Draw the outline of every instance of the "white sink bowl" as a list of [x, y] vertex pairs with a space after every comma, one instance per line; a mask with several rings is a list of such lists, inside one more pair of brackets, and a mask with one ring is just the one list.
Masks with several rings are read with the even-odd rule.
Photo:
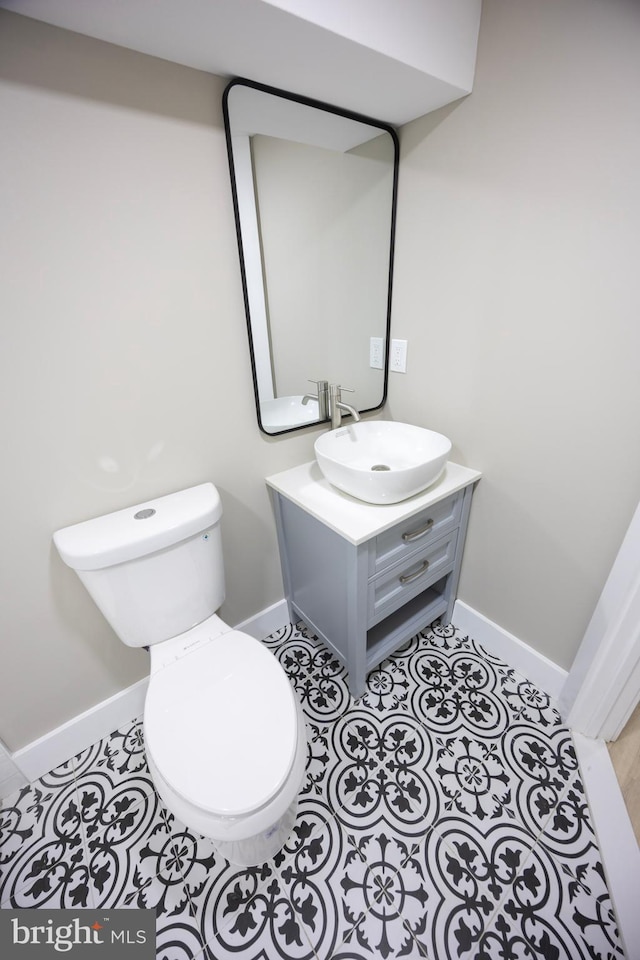
[[317, 461], [324, 476], [332, 485], [358, 499], [375, 504], [396, 503], [415, 495], [434, 483], [443, 472], [452, 444], [444, 435], [413, 425], [389, 421], [361, 421], [323, 434], [316, 440], [314, 447]]
[[260, 409], [262, 424], [265, 429], [271, 431], [282, 430], [301, 425], [319, 421], [319, 408], [317, 400], [312, 399], [303, 404], [303, 395], [297, 395], [281, 397], [261, 402]]

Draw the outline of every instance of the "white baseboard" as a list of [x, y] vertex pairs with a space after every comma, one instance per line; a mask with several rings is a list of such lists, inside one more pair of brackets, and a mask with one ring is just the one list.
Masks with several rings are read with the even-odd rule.
[[[148, 677], [94, 706], [7, 757], [7, 777], [0, 777], [0, 799], [22, 786], [25, 782], [33, 782], [80, 752], [134, 719], [142, 716], [148, 683]], [[235, 627], [258, 639], [263, 639], [289, 622], [286, 600], [281, 600]]]
[[640, 912], [638, 908], [638, 891], [640, 887], [640, 852], [609, 754], [604, 741], [591, 739], [573, 731], [573, 738], [601, 855], [627, 956], [631, 960], [640, 956]]
[[237, 625], [234, 629], [240, 630], [259, 640], [269, 636], [276, 631], [290, 623], [287, 602], [283, 599], [260, 612], [260, 613]]
[[11, 759], [29, 782], [36, 780], [99, 740], [133, 719], [142, 715], [149, 678], [145, 678], [92, 707], [14, 753]]
[[15, 764], [4, 743], [0, 740], [0, 801], [25, 785], [28, 781], [24, 775]]
[[566, 681], [567, 671], [563, 669], [522, 641], [462, 601], [456, 599], [452, 620], [454, 624], [462, 633], [467, 634], [480, 643], [489, 653], [502, 659], [510, 666], [548, 694], [552, 699], [557, 700]]

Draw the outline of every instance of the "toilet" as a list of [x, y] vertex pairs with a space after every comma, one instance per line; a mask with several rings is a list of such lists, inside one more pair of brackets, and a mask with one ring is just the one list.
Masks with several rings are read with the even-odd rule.
[[273, 857], [286, 841], [295, 821], [298, 794], [303, 780], [307, 755], [305, 725], [300, 703], [280, 663], [259, 641], [226, 625], [216, 613], [226, 596], [220, 528], [222, 505], [214, 484], [204, 484], [56, 531], [53, 538], [62, 560], [73, 569], [121, 640], [128, 645], [150, 649], [150, 677], [144, 710], [145, 749], [152, 779], [165, 805], [181, 822], [212, 840], [217, 850], [232, 863], [250, 867]]

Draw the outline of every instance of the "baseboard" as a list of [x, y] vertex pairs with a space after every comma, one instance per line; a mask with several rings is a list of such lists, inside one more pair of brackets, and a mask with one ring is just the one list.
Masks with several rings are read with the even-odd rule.
[[0, 740], [0, 801], [17, 790], [23, 787], [28, 781], [22, 772], [18, 769], [4, 743]]
[[563, 669], [522, 641], [462, 601], [456, 599], [452, 620], [455, 626], [464, 634], [468, 634], [477, 641], [491, 654], [499, 657], [556, 701], [567, 679], [567, 671]]
[[144, 678], [135, 684], [99, 703], [40, 738], [12, 754], [12, 761], [30, 782], [36, 780], [129, 721], [142, 715], [149, 678]]
[[[137, 717], [142, 716], [149, 678], [144, 679], [94, 706], [7, 757], [7, 776], [0, 778], [0, 799], [22, 786], [25, 782], [33, 782], [80, 752]], [[235, 627], [258, 639], [263, 639], [289, 622], [286, 600], [281, 600]]]
[[256, 615], [241, 623], [236, 625], [235, 629], [243, 631], [256, 639], [261, 640], [283, 627], [289, 623], [289, 615], [286, 600], [283, 599], [260, 612]]
[[631, 960], [639, 956], [640, 932], [640, 913], [638, 909], [638, 891], [640, 887], [640, 852], [609, 754], [604, 741], [591, 739], [573, 731], [573, 737], [582, 779], [584, 784], [601, 855], [627, 956]]

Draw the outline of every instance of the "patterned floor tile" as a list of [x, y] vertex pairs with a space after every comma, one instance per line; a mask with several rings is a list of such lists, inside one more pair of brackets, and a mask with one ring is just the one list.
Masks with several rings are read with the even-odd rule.
[[299, 636], [305, 628], [301, 621], [299, 624], [289, 623], [275, 631], [261, 641], [267, 648], [274, 652], [281, 646], [291, 639]]
[[471, 650], [471, 645], [468, 638], [463, 636], [453, 623], [444, 625], [437, 621], [428, 628], [422, 631], [394, 652], [393, 657], [400, 657], [413, 652], [419, 648], [428, 647], [432, 649], [449, 650], [464, 649]]
[[352, 700], [348, 687], [346, 670], [332, 652], [312, 633], [303, 624], [299, 624], [283, 634], [276, 643], [276, 633], [270, 637], [268, 645], [287, 673], [299, 699], [308, 722], [322, 725], [339, 719], [350, 707]]
[[30, 786], [45, 791], [54, 791], [58, 788], [71, 784], [75, 779], [75, 763], [73, 758], [49, 772]]
[[439, 625], [430, 630], [420, 633], [404, 644], [376, 668], [367, 675], [367, 690], [354, 704], [355, 708], [369, 710], [378, 715], [390, 710], [412, 712], [411, 700], [416, 682], [409, 672], [409, 663], [414, 660], [438, 652], [446, 654], [467, 647], [466, 643], [460, 638], [452, 625], [444, 627]]
[[142, 721], [137, 718], [80, 753], [73, 760], [75, 777], [80, 780], [86, 772], [92, 775], [98, 770], [110, 771], [115, 781], [120, 777], [125, 778], [135, 774], [149, 775], [144, 748], [144, 738]]
[[251, 913], [246, 913], [250, 926], [236, 925], [210, 941], [206, 946], [202, 960], [225, 960], [241, 955], [244, 960], [266, 960], [266, 958], [282, 958], [286, 960], [315, 960], [315, 955], [299, 926], [294, 909], [283, 895], [275, 880], [265, 896], [258, 897], [252, 902]]
[[400, 918], [395, 925], [388, 924], [383, 927], [381, 940], [378, 936], [378, 923], [367, 914], [332, 955], [330, 960], [373, 960], [380, 957], [390, 960], [405, 958], [412, 960], [429, 960], [419, 942], [412, 936], [408, 924]]
[[534, 684], [511, 667], [499, 657], [491, 654], [478, 642], [468, 636], [463, 640], [480, 658], [493, 666], [500, 678], [502, 693], [514, 719], [524, 720], [536, 723], [543, 727], [554, 726], [562, 722], [559, 714], [551, 697]]
[[473, 820], [487, 820], [511, 815], [510, 807], [512, 795], [510, 779], [497, 742], [482, 740], [466, 735], [439, 736], [434, 739], [434, 760], [431, 768], [435, 785], [441, 796], [441, 808], [444, 813], [456, 812]]
[[[216, 849], [214, 841], [186, 829], [184, 835], [186, 841], [191, 840], [191, 845], [189, 850], [185, 841], [185, 852], [182, 858], [182, 870], [191, 897], [196, 901], [210, 883], [213, 873], [227, 868], [234, 872], [240, 869], [237, 865], [228, 863]], [[310, 796], [300, 796], [292, 831], [281, 849], [264, 867], [278, 868], [288, 856], [292, 856], [300, 847], [312, 845], [316, 834], [324, 829], [333, 816], [333, 812], [326, 801]]]
[[571, 779], [563, 795], [554, 808], [552, 814], [546, 822], [545, 829], [540, 838], [540, 843], [552, 857], [559, 857], [565, 860], [579, 860], [588, 849], [597, 842], [583, 785], [577, 772]]
[[0, 817], [0, 904], [16, 908], [39, 907], [53, 909], [91, 906], [89, 876], [79, 802], [75, 782], [69, 776], [69, 769], [66, 764], [64, 768], [21, 790], [4, 801]]
[[352, 889], [360, 895], [367, 912], [347, 939], [351, 949], [358, 947], [362, 956], [389, 958], [395, 956], [422, 958], [426, 955], [426, 946], [420, 941], [427, 929], [431, 904], [423, 869], [413, 854], [417, 848], [416, 844], [388, 831], [362, 838], [358, 848], [363, 860], [354, 862], [348, 876]]
[[274, 956], [311, 957], [312, 952], [272, 860], [258, 867], [242, 868], [224, 862], [212, 870], [199, 894], [191, 898], [193, 912], [199, 927], [201, 937], [207, 946], [206, 956], [217, 959], [242, 952], [243, 958]]
[[411, 691], [412, 685], [407, 675], [406, 664], [403, 657], [390, 657], [367, 675], [366, 682], [366, 692], [355, 702], [355, 708], [369, 710], [376, 716], [380, 716], [389, 711], [397, 712], [402, 711], [409, 712], [409, 695]]
[[500, 743], [500, 747], [505, 766], [509, 771], [514, 815], [537, 839], [546, 827], [566, 795], [570, 783], [576, 776], [578, 765], [573, 742], [569, 730], [563, 726], [539, 727], [531, 723], [512, 723]]
[[183, 915], [179, 917], [168, 917], [159, 922], [156, 937], [156, 960], [205, 960], [204, 947], [202, 943], [197, 925], [192, 918]]
[[506, 731], [510, 719], [500, 691], [499, 677], [492, 665], [482, 660], [475, 654], [460, 649], [449, 653], [422, 651], [409, 661], [409, 671], [415, 683], [410, 705], [414, 714], [430, 731], [450, 735], [466, 731], [477, 737], [487, 736], [494, 739]]
[[[519, 824], [500, 823], [479, 828], [459, 817], [440, 821], [431, 833], [426, 846], [425, 866], [436, 889], [450, 888], [450, 895], [458, 899], [457, 908], [447, 906], [446, 926], [440, 929], [437, 917], [432, 924], [433, 949], [436, 956], [455, 956], [450, 945], [455, 942], [457, 960], [483, 960], [549, 957], [576, 959], [615, 956], [612, 946], [619, 942], [615, 920], [595, 844], [589, 844], [578, 862], [564, 863], [557, 856], [553, 857]], [[439, 858], [429, 849], [430, 841], [438, 837], [449, 852]]]
[[305, 805], [308, 799], [326, 797], [326, 785], [328, 776], [338, 760], [333, 743], [333, 725], [319, 725], [312, 723], [306, 723], [307, 747], [307, 759], [305, 777], [300, 795], [300, 803]]
[[168, 896], [169, 890], [176, 885], [182, 885], [182, 865], [195, 841], [164, 807], [155, 793], [133, 806], [121, 817], [112, 821], [104, 830], [89, 837], [87, 845], [90, 874], [96, 906], [113, 907], [120, 905], [164, 909], [161, 902], [151, 902], [149, 891], [157, 877], [161, 877], [161, 884], [154, 887], [155, 894]]
[[476, 960], [481, 938], [492, 917], [510, 890], [512, 885], [532, 854], [533, 843], [525, 830], [516, 825], [496, 823], [481, 830], [471, 825], [463, 818], [450, 817], [442, 821], [431, 831], [422, 847], [414, 855], [421, 865], [433, 894], [433, 908], [424, 938], [428, 955], [444, 960]]
[[555, 728], [551, 731], [541, 730], [530, 724], [515, 724], [501, 738], [491, 740], [464, 733], [453, 735], [439, 735], [434, 738], [434, 761], [430, 770], [438, 794], [443, 815], [458, 814], [477, 824], [497, 820], [518, 822], [526, 827], [534, 839], [539, 836], [567, 788], [571, 777], [575, 775], [577, 763], [569, 732], [563, 728]]
[[385, 823], [404, 836], [421, 836], [439, 816], [438, 798], [429, 770], [432, 759], [432, 746], [430, 738], [422, 726], [405, 713], [392, 713], [376, 720], [369, 711], [352, 710], [346, 719], [337, 724], [333, 732], [333, 743], [338, 759], [328, 778], [329, 800], [344, 827], [357, 831], [373, 829], [376, 824]]
[[622, 957], [617, 926], [596, 846], [585, 851], [580, 863], [567, 866], [560, 860], [549, 856], [539, 844], [522, 871], [514, 881], [496, 916], [483, 935], [479, 945], [478, 960], [492, 960], [496, 957], [512, 960], [523, 956], [532, 958], [565, 957], [575, 960]]
[[[42, 830], [41, 822], [45, 813], [56, 795], [69, 783], [68, 766], [66, 770], [67, 778], [49, 788], [43, 779], [33, 784], [20, 788], [3, 800], [0, 812], [0, 903], [7, 897], [6, 888], [15, 863], [25, 851], [25, 845], [33, 845], [40, 837]], [[49, 774], [48, 779], [50, 783], [54, 778], [54, 774]], [[73, 775], [70, 780], [73, 787]]]
[[351, 932], [364, 916], [366, 908], [361, 892], [351, 881], [351, 870], [359, 872], [364, 864], [351, 837], [336, 819], [332, 818], [315, 834], [311, 843], [303, 845], [280, 865], [279, 872], [282, 887], [286, 892], [295, 912], [296, 922], [317, 957], [331, 957], [335, 949]]
[[201, 939], [197, 923], [193, 916], [186, 888], [181, 882], [174, 871], [162, 871], [156, 876], [147, 878], [142, 886], [137, 888], [135, 878], [133, 883], [134, 889], [117, 902], [117, 907], [133, 909], [139, 908], [153, 909], [156, 915], [156, 960], [194, 960], [203, 956], [204, 945]]
[[527, 721], [535, 724], [542, 729], [555, 727], [562, 724], [562, 720], [550, 696], [542, 691], [532, 683], [512, 669], [500, 672], [501, 692], [514, 721]]
[[89, 836], [122, 814], [123, 804], [128, 810], [134, 804], [155, 793], [155, 788], [149, 771], [144, 748], [143, 728], [140, 721], [133, 721], [76, 756], [73, 760], [76, 780], [83, 807], [83, 817]]
[[135, 816], [134, 811], [137, 806], [147, 807], [155, 803], [155, 789], [150, 776], [133, 775], [119, 777], [101, 768], [92, 773], [85, 771], [77, 782], [78, 801], [82, 825], [88, 842], [118, 821], [126, 822]]
[[622, 960], [619, 933], [571, 738], [549, 697], [452, 625], [438, 625], [413, 637], [368, 676], [366, 693], [355, 702], [349, 694], [345, 669], [303, 624], [290, 624], [264, 641], [282, 664], [304, 707], [308, 747], [306, 771], [293, 830], [283, 849], [269, 862], [250, 868], [236, 867], [217, 854], [213, 843], [177, 821], [158, 799], [146, 763], [142, 722], [135, 720], [4, 802], [0, 817], [0, 900], [2, 907], [145, 907], [157, 911], [158, 960], [278, 960], [371, 960], [407, 957], [416, 960]]
[[619, 932], [593, 825], [581, 778], [576, 774], [553, 812], [540, 839], [539, 846], [550, 858], [560, 873], [566, 901], [573, 909], [573, 919], [581, 928], [581, 939], [587, 957], [621, 957]]
[[323, 845], [318, 836], [325, 833], [333, 818], [327, 803], [309, 797], [306, 806], [298, 812], [293, 830], [282, 850], [271, 860], [257, 867], [242, 868], [227, 862], [216, 853], [212, 841], [199, 837], [184, 867], [184, 878], [203, 941], [216, 944], [215, 955], [225, 956], [243, 944], [248, 957], [253, 949], [259, 953], [272, 931], [272, 922], [277, 914], [276, 936], [287, 956], [285, 948], [305, 951], [309, 946], [296, 928], [296, 912], [288, 902], [287, 885], [280, 875], [285, 865], [303, 848], [311, 859], [317, 857]]
[[420, 635], [419, 642], [400, 654], [395, 654], [369, 675], [367, 692], [355, 706], [381, 716], [386, 709], [401, 710], [416, 718], [431, 732], [454, 735], [464, 730], [479, 736], [497, 737], [506, 731], [511, 717], [501, 690], [501, 676], [498, 669], [471, 649], [468, 643], [454, 632], [440, 636], [434, 632]]
[[360, 865], [354, 865], [347, 877], [367, 907], [365, 916], [357, 925], [336, 955], [347, 957], [429, 957], [438, 960], [475, 960], [475, 952], [487, 922], [495, 908], [492, 899], [484, 892], [483, 883], [471, 872], [467, 847], [449, 846], [435, 830], [418, 839], [408, 839], [384, 830], [360, 838], [359, 849], [362, 859]]

